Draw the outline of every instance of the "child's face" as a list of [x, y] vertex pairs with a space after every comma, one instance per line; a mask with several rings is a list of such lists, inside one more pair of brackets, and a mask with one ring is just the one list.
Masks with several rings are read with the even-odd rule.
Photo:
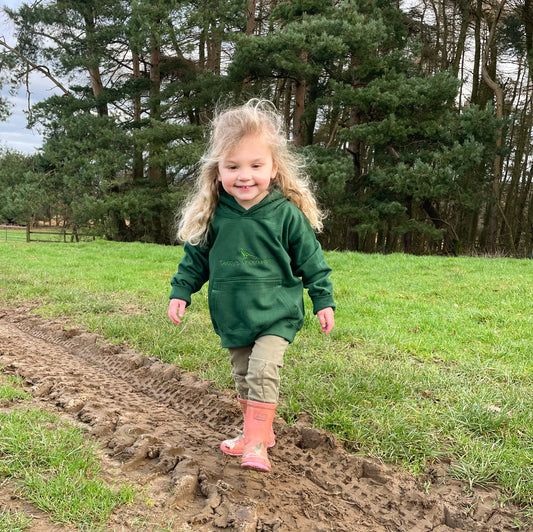
[[242, 207], [248, 209], [260, 202], [268, 193], [271, 180], [275, 178], [277, 167], [273, 162], [271, 149], [263, 137], [259, 134], [250, 134], [243, 137], [233, 150], [225, 155], [218, 165], [218, 178], [226, 192], [233, 196]]

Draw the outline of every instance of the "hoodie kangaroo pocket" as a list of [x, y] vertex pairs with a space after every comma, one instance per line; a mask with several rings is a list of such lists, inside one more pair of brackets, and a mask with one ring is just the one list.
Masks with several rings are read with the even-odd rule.
[[267, 329], [273, 324], [280, 320], [290, 320], [297, 319], [299, 314], [297, 305], [289, 303], [285, 296], [286, 288], [282, 286], [280, 279], [275, 278], [249, 280], [243, 279], [229, 279], [214, 282], [209, 294], [209, 308], [215, 330], [228, 333], [248, 332], [257, 333]]

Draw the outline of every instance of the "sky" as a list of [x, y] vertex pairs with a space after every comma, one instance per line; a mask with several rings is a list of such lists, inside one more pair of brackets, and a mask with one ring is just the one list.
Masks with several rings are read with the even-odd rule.
[[[13, 104], [11, 116], [4, 122], [0, 122], [0, 145], [12, 149], [28, 154], [34, 154], [42, 145], [42, 139], [37, 129], [27, 129], [27, 118], [25, 112], [28, 108], [27, 95], [25, 87], [21, 88], [15, 96], [9, 95], [9, 88], [3, 87], [0, 93]], [[31, 102], [35, 103], [48, 97], [53, 94], [55, 89], [51, 81], [42, 75], [35, 73], [30, 77]], [[9, 45], [13, 45], [15, 41], [13, 34], [13, 25], [3, 11], [2, 7], [17, 8], [24, 2], [20, 0], [2, 0], [0, 11], [0, 36], [4, 38]], [[4, 48], [0, 46], [0, 54]], [[27, 4], [32, 0], [26, 0]]]

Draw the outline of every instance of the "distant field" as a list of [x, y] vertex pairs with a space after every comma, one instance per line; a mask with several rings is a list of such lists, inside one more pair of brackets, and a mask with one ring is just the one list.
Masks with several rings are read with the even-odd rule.
[[[417, 474], [436, 461], [450, 458], [449, 474], [472, 486], [496, 484], [502, 487], [502, 497], [533, 507], [533, 260], [427, 257], [330, 252], [325, 255], [332, 268], [337, 305], [336, 328], [329, 336], [322, 336], [306, 296], [307, 313], [304, 328], [287, 352], [282, 378], [281, 414], [291, 423], [303, 409], [311, 415], [316, 425], [336, 433], [351, 450], [399, 463]], [[8, 306], [31, 300], [44, 316], [66, 316], [70, 323], [97, 332], [116, 342], [127, 340], [133, 348], [195, 372], [222, 387], [232, 387], [228, 357], [212, 330], [208, 316], [206, 287], [194, 297], [180, 329], [170, 323], [166, 315], [170, 279], [182, 254], [182, 248], [133, 243], [127, 244], [100, 241], [59, 245], [3, 241], [0, 234], [0, 303]]]

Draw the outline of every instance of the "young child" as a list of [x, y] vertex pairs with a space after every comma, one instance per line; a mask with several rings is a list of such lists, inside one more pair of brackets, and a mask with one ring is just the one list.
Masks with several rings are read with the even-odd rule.
[[297, 155], [289, 149], [281, 118], [268, 101], [252, 100], [245, 105], [224, 111], [214, 119], [209, 146], [201, 161], [196, 191], [182, 213], [177, 237], [184, 242], [184, 255], [172, 280], [168, 316], [178, 326], [193, 295], [209, 280], [208, 299], [212, 323], [224, 347], [229, 349], [234, 379], [244, 419], [243, 435], [221, 443], [221, 451], [232, 456], [242, 456], [241, 466], [270, 472], [267, 449], [275, 444], [272, 426], [279, 393], [280, 372], [285, 350], [304, 323], [303, 287], [307, 288], [323, 332], [328, 334], [334, 326], [334, 303], [329, 269], [313, 230], [322, 228], [322, 218]]

